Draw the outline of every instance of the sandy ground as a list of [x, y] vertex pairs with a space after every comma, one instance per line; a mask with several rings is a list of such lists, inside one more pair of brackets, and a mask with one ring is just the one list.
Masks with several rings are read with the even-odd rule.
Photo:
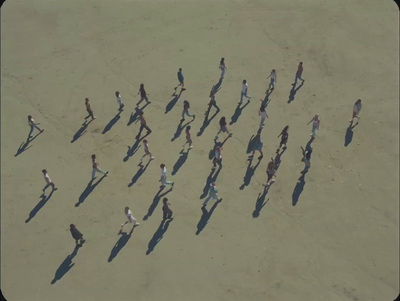
[[[399, 289], [398, 211], [399, 181], [398, 9], [392, 1], [290, 1], [42, 1], [7, 1], [2, 8], [1, 133], [1, 287], [7, 300], [352, 300], [393, 300]], [[252, 100], [230, 126], [234, 136], [223, 145], [223, 167], [216, 180], [223, 201], [216, 206], [211, 201], [203, 213], [201, 196], [211, 170], [209, 155], [220, 117], [226, 116], [228, 123], [235, 111], [243, 79], [247, 79]], [[248, 164], [246, 151], [249, 139], [257, 131], [259, 100], [265, 96], [266, 78], [272, 68], [277, 69], [278, 81], [267, 108], [269, 118], [262, 134], [265, 155], [248, 184], [241, 188]], [[140, 83], [144, 83], [152, 103], [143, 110], [153, 133], [147, 137], [155, 158], [141, 175], [138, 165], [144, 146], [127, 156], [128, 146], [133, 147], [139, 123], [127, 125], [134, 108]], [[159, 227], [162, 218], [159, 180], [161, 163], [165, 163], [175, 183], [174, 191], [167, 193], [175, 218], [164, 230]], [[277, 136], [286, 124], [290, 125], [288, 148], [282, 156], [276, 182], [264, 194], [265, 170], [279, 143]], [[172, 142], [180, 119], [183, 99], [188, 99], [197, 118], [191, 123], [194, 148], [183, 159], [179, 156], [185, 135], [184, 131]], [[216, 98], [221, 110], [199, 136], [211, 86], [219, 80], [218, 62], [223, 55], [226, 60], [227, 72]], [[302, 182], [297, 183], [303, 168], [301, 149], [308, 142], [311, 126], [306, 125], [315, 113], [320, 113], [321, 127], [313, 144], [312, 166]], [[111, 172], [91, 190], [86, 189], [91, 176], [91, 153], [96, 153], [102, 168]], [[29, 132], [26, 117], [30, 113], [45, 130], [21, 152], [17, 151]], [[187, 89], [169, 112], [165, 111], [177, 82], [176, 73], [179, 67], [183, 68]], [[116, 235], [125, 218], [123, 209], [128, 204], [141, 225], [130, 234]], [[86, 115], [84, 97], [89, 97], [97, 119], [71, 144]], [[39, 197], [44, 183], [41, 171], [45, 167], [59, 188], [49, 199]], [[298, 61], [303, 61], [305, 83], [287, 103]], [[70, 222], [76, 224], [87, 240], [86, 244], [71, 256], [75, 244], [68, 230]], [[350, 131], [348, 127], [353, 105], [359, 97], [363, 102], [360, 124]], [[116, 89], [121, 92], [126, 110], [117, 117]]]

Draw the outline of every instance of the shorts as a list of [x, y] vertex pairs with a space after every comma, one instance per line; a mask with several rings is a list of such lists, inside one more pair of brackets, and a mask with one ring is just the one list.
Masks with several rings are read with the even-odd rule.
[[227, 129], [226, 124], [225, 126], [221, 126], [220, 130], [223, 132], [227, 132]]

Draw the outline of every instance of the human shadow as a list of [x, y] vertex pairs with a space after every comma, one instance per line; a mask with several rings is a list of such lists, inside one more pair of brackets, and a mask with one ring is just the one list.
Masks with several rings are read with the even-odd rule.
[[150, 133], [147, 132], [146, 135], [143, 136], [138, 139], [136, 139], [134, 144], [131, 146], [127, 146], [128, 148], [127, 154], [123, 159], [124, 162], [127, 162], [131, 156], [132, 157], [135, 154], [140, 147], [140, 142], [146, 138]]
[[164, 187], [161, 187], [155, 196], [154, 195], [153, 201], [149, 208], [147, 213], [143, 218], [143, 220], [147, 220], [153, 213], [158, 204], [160, 199], [173, 190], [171, 188], [165, 192], [161, 194], [162, 190], [163, 192]]
[[144, 108], [148, 105], [150, 104], [146, 103], [142, 108], [135, 107], [135, 113], [131, 113], [130, 118], [127, 124], [127, 126], [131, 125], [133, 123], [138, 121], [138, 117], [140, 112], [143, 112]]
[[211, 170], [211, 171], [208, 177], [207, 176], [205, 187], [204, 185], [202, 196], [201, 194], [200, 199], [202, 199], [207, 196], [208, 192], [209, 192], [210, 184], [216, 181], [217, 178], [221, 170], [221, 168], [219, 168], [214, 175], [214, 171], [216, 170]]
[[251, 179], [253, 176], [256, 170], [260, 163], [262, 158], [259, 158], [257, 164], [252, 167], [252, 159], [249, 159], [249, 163], [247, 167], [246, 173], [244, 177], [243, 183], [240, 187], [240, 190], [242, 190], [247, 186], [250, 184]]
[[149, 165], [151, 161], [150, 159], [147, 164], [144, 167], [141, 162], [139, 165], [140, 167], [136, 173], [133, 177], [131, 181], [132, 182], [128, 184], [128, 188], [129, 187], [133, 186], [146, 170]]
[[304, 172], [299, 178], [292, 194], [292, 206], [296, 206], [296, 205], [303, 190], [306, 182], [305, 183], [305, 178], [306, 172]]
[[[276, 155], [274, 159], [275, 165], [275, 170], [277, 171], [279, 169], [281, 162], [281, 157], [286, 150], [287, 149], [283, 149], [280, 153], [276, 153]], [[307, 146], [306, 144], [306, 146], [307, 150], [310, 146]]]
[[345, 140], [344, 146], [346, 147], [352, 142], [353, 136], [353, 128], [354, 128], [358, 125], [358, 121], [353, 127], [352, 122], [351, 122], [349, 126], [346, 131]]
[[51, 282], [52, 286], [54, 284], [64, 276], [75, 264], [76, 263], [72, 263], [72, 259], [77, 255], [78, 250], [80, 246], [78, 245], [76, 245], [72, 253], [67, 256], [61, 264], [56, 271], [54, 278]]
[[222, 81], [223, 83], [223, 78], [220, 78], [218, 82], [214, 85], [214, 95], [221, 89]]
[[259, 194], [256, 201], [255, 208], [255, 209], [252, 214], [253, 218], [257, 218], [259, 216], [260, 212], [265, 205], [269, 200], [269, 197], [265, 202], [265, 198], [268, 192], [269, 188], [269, 186], [265, 186], [263, 192], [264, 193], [259, 193]]
[[195, 120], [193, 118], [192, 120], [187, 122], [183, 125], [182, 126], [182, 122], [179, 123], [175, 133], [174, 134], [173, 138], [170, 140], [172, 141], [176, 140], [181, 134], [182, 130], [187, 126]]
[[243, 109], [250, 103], [250, 99], [249, 101], [248, 99], [245, 105], [241, 107], [241, 104], [239, 103], [236, 108], [234, 113], [231, 117], [231, 120], [229, 124], [231, 125], [237, 122], [238, 119], [241, 114]]
[[304, 83], [302, 82], [296, 89], [294, 84], [293, 86], [292, 84], [292, 87], [290, 91], [288, 103], [292, 102], [293, 100], [294, 102], [295, 95], [299, 89], [303, 86]]
[[102, 133], [103, 134], [107, 133], [115, 124], [120, 118], [120, 114], [123, 112], [120, 110], [119, 111], [110, 121], [105, 127]]
[[251, 153], [254, 149], [255, 145], [255, 141], [256, 142], [254, 138], [255, 136], [254, 134], [250, 137], [246, 151], [246, 155], [247, 154]]
[[199, 235], [201, 232], [206, 226], [214, 211], [220, 202], [221, 201], [216, 201], [209, 211], [207, 210], [205, 206], [203, 206], [201, 207], [202, 213], [202, 215], [197, 225], [197, 228], [196, 235]]
[[172, 109], [175, 105], [179, 99], [181, 95], [182, 91], [182, 89], [179, 95], [174, 95], [174, 96], [171, 100], [167, 105], [165, 110], [165, 114], [166, 114], [170, 111], [172, 110]]
[[260, 99], [261, 103], [261, 105], [263, 105], [266, 109], [267, 105], [271, 102], [271, 98], [270, 100], [269, 97], [272, 93], [273, 90], [269, 90], [271, 89], [267, 90], [267, 92], [264, 98], [264, 100], [262, 99]]
[[73, 143], [81, 137], [87, 130], [88, 125], [94, 120], [92, 119], [89, 121], [85, 120], [81, 127], [74, 135], [71, 141], [71, 143]]
[[183, 164], [185, 163], [188, 157], [190, 149], [187, 149], [187, 150], [185, 153], [184, 150], [181, 150], [180, 155], [178, 159], [174, 165], [172, 170], [171, 175], [175, 175]]
[[206, 114], [202, 125], [198, 133], [197, 132], [197, 136], [201, 136], [206, 128], [207, 128], [210, 123], [216, 116], [219, 112], [221, 110], [217, 110], [211, 117], [212, 118], [208, 118], [208, 114]]
[[131, 237], [134, 229], [137, 226], [133, 226], [129, 233], [125, 232], [120, 232], [121, 236], [117, 242], [116, 242], [111, 251], [108, 260], [108, 262], [111, 262], [118, 254], [123, 247], [124, 247]]
[[158, 228], [154, 234], [152, 238], [149, 242], [148, 246], [148, 250], [146, 251], [146, 255], [148, 255], [153, 251], [157, 244], [161, 241], [164, 236], [164, 235], [168, 229], [169, 226], [173, 218], [166, 220], [162, 220]]
[[47, 202], [48, 201], [49, 201], [51, 197], [54, 192], [54, 190], [53, 189], [47, 197], [44, 192], [40, 197], [41, 199], [38, 203], [31, 211], [27, 220], [25, 220], [25, 223], [27, 223], [36, 216], [36, 215]]
[[31, 139], [29, 135], [26, 141], [21, 143], [15, 155], [14, 156], [16, 157], [21, 154], [25, 151], [31, 147], [32, 147], [32, 145], [28, 145], [35, 139], [43, 132], [39, 132], [33, 137]]
[[99, 185], [102, 180], [107, 176], [105, 175], [103, 175], [94, 185], [93, 183], [94, 179], [90, 180], [85, 189], [80, 196], [77, 203], [76, 202], [75, 207], [77, 207], [81, 205], [90, 194], [95, 189], [97, 185]]

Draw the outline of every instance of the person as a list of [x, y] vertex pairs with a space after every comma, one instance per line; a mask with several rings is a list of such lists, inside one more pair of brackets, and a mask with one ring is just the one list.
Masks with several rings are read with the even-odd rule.
[[161, 185], [164, 189], [165, 185], [171, 185], [171, 189], [173, 188], [174, 184], [174, 182], [172, 181], [167, 181], [167, 171], [164, 163], [160, 165], [161, 171], [161, 177], [159, 181], [161, 182]]
[[95, 117], [94, 115], [90, 105], [89, 100], [88, 98], [85, 98], [85, 103], [86, 109], [89, 115], [84, 118], [86, 119], [90, 117], [92, 118], [92, 120], [96, 119], [96, 115]]
[[133, 225], [133, 227], [138, 226], [140, 225], [135, 218], [134, 218], [130, 209], [128, 206], [126, 206], [124, 211], [127, 218], [127, 222], [126, 220], [122, 225], [121, 223], [121, 228], [118, 234], [121, 234], [124, 226], [125, 225], [128, 223], [134, 224]]
[[225, 74], [225, 72], [227, 69], [225, 65], [225, 59], [223, 58], [221, 58], [219, 66], [220, 71], [221, 69], [221, 74], [220, 78], [223, 79]]
[[179, 121], [182, 122], [185, 120], [185, 115], [193, 118], [193, 120], [195, 119], [195, 115], [193, 114], [192, 116], [189, 112], [190, 105], [188, 101], [186, 100], [184, 100], [183, 104], [182, 119]]
[[172, 217], [173, 213], [172, 211], [169, 207], [168, 198], [164, 197], [163, 200], [163, 205], [162, 209], [163, 213], [163, 221], [167, 220], [167, 219], [171, 220], [174, 218]]
[[300, 173], [304, 174], [308, 172], [308, 170], [311, 166], [311, 155], [313, 150], [310, 146], [307, 150], [305, 150], [301, 147], [303, 153], [303, 157], [302, 160], [305, 164], [304, 170]]
[[50, 186], [52, 187], [52, 191], [54, 191], [58, 189], [55, 186], [54, 181], [53, 183], [49, 176], [46, 169], [43, 169], [42, 171], [44, 178], [44, 179], [46, 183], [45, 187], [42, 190], [44, 194], [45, 192], [45, 190]]
[[317, 113], [308, 123], [307, 125], [311, 123], [312, 121], [312, 133], [310, 135], [314, 140], [316, 133], [317, 130], [319, 130], [320, 121], [319, 116]]
[[149, 134], [153, 131], [147, 126], [147, 123], [143, 115], [144, 115], [143, 111], [140, 111], [139, 114], [140, 123], [141, 123], [140, 129], [138, 135], [137, 134], [136, 139], [140, 139], [139, 138], [144, 127], [147, 131], [147, 134]]
[[[73, 238], [75, 239], [77, 247], [78, 246], [82, 246], [85, 241], [86, 241], [83, 237], [82, 233], [78, 230], [74, 224], [70, 224], [70, 231]], [[79, 240], [79, 244], [78, 242]]]
[[215, 85], [213, 85], [211, 90], [210, 93], [210, 102], [208, 104], [208, 108], [204, 115], [208, 115], [210, 111], [212, 106], [213, 106], [218, 110], [216, 111], [220, 111], [220, 108], [217, 106], [215, 96], [216, 91], [215, 90]]
[[144, 84], [142, 82], [140, 85], [140, 90], [139, 88], [138, 94], [139, 96], [139, 92], [141, 97], [141, 98], [139, 102], [135, 105], [138, 106], [139, 106], [143, 100], [146, 100], [147, 104], [148, 104], [152, 103], [148, 100], [147, 94], [148, 95], [145, 90], [144, 88]]
[[219, 122], [220, 128], [220, 129], [216, 136], [215, 135], [215, 140], [219, 139], [218, 138], [219, 133], [222, 132], [226, 132], [228, 135], [228, 137], [231, 137], [232, 135], [227, 128], [226, 118], [224, 116], [222, 117], [221, 118]]
[[275, 162], [273, 158], [271, 158], [271, 160], [268, 164], [266, 172], [267, 174], [267, 184], [264, 186], [270, 186], [275, 180], [274, 178], [276, 177]]
[[266, 92], [267, 95], [268, 91], [269, 90], [274, 90], [275, 84], [276, 82], [277, 84], [277, 75], [275, 69], [272, 69], [271, 73], [270, 74], [267, 78], [267, 79], [270, 78], [270, 81], [269, 86]]
[[213, 165], [212, 170], [214, 170], [215, 169], [217, 164], [218, 164], [220, 169], [222, 168], [222, 147], [218, 146], [217, 145], [215, 152], [214, 151]]
[[260, 161], [263, 157], [263, 153], [262, 151], [263, 143], [261, 137], [261, 129], [259, 129], [255, 137], [254, 138], [254, 147], [252, 153], [249, 157], [249, 159], [251, 159], [253, 158], [256, 151], [258, 151], [260, 152], [260, 156], [258, 158]]
[[210, 199], [214, 199], [218, 201], [216, 202], [220, 202], [222, 201], [222, 197], [221, 199], [218, 194], [218, 190], [216, 186], [215, 182], [214, 182], [210, 184], [210, 188], [208, 197], [207, 197], [203, 203], [203, 207], [207, 206], [208, 203]]
[[123, 103], [120, 92], [118, 91], [115, 92], [115, 93], [117, 100], [117, 102], [119, 106], [119, 111], [123, 111], [124, 104]]
[[243, 100], [243, 97], [245, 97], [249, 99], [252, 99], [250, 98], [252, 97], [247, 95], [248, 85], [246, 80], [243, 80], [242, 84], [241, 97], [239, 102], [237, 103], [241, 104]]
[[175, 93], [172, 95], [174, 96], [176, 92], [176, 90], [180, 85], [181, 87], [181, 92], [187, 90], [184, 87], [184, 77], [182, 72], [182, 68], [179, 68], [178, 73], [177, 71], [177, 75], [179, 83], [175, 88], [174, 87]]
[[151, 152], [149, 151], [149, 147], [148, 142], [145, 138], [143, 141], [144, 149], [145, 153], [140, 160], [140, 163], [142, 163], [144, 157], [149, 156], [150, 156], [150, 161], [155, 159], [155, 157], [153, 157]]
[[265, 124], [265, 119], [269, 117], [268, 116], [265, 109], [265, 105], [263, 104], [262, 104], [259, 111], [259, 115], [261, 119], [259, 128], [264, 128]]
[[107, 176], [109, 172], [107, 171], [105, 172], [99, 168], [99, 164], [96, 160], [96, 155], [94, 154], [93, 153], [91, 157], [92, 159], [92, 180], [96, 179], [95, 178], [96, 172], [102, 173], [103, 175]]
[[301, 78], [303, 70], [303, 62], [300, 62], [298, 66], [298, 68], [295, 76], [295, 80], [293, 84], [291, 85], [295, 86], [297, 82], [297, 79], [303, 80], [302, 81], [303, 84], [305, 80]]
[[352, 119], [348, 121], [352, 123], [355, 117], [358, 119], [357, 123], [359, 120], [360, 119], [359, 114], [360, 112], [362, 107], [361, 100], [362, 99], [358, 99], [355, 103], [353, 108], [353, 112]]
[[34, 129], [37, 129], [41, 134], [44, 130], [45, 129], [40, 129], [37, 125], [41, 124], [39, 123], [35, 123], [35, 122], [32, 116], [30, 115], [28, 115], [28, 124], [30, 127], [30, 131], [28, 137], [28, 139], [34, 136], [30, 135], [33, 133]]
[[189, 149], [193, 148], [191, 136], [190, 130], [191, 128], [191, 126], [187, 126], [185, 131], [186, 135], [186, 140], [185, 144], [181, 145], [184, 147], [187, 144], [189, 144]]
[[279, 138], [281, 135], [281, 141], [279, 147], [276, 152], [278, 154], [280, 150], [280, 149], [283, 145], [283, 151], [286, 150], [287, 146], [286, 146], [288, 139], [289, 133], [288, 135], [288, 131], [289, 125], [285, 126], [281, 133], [279, 134], [277, 138]]

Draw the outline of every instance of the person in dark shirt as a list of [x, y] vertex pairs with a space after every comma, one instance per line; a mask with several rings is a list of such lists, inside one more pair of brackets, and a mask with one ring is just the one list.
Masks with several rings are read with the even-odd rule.
[[167, 220], [168, 219], [172, 220], [173, 211], [169, 208], [168, 198], [164, 198], [163, 201], [163, 205], [162, 209], [163, 213], [163, 221]]
[[[84, 242], [85, 244], [85, 239], [83, 239], [83, 237], [82, 233], [78, 230], [74, 224], [70, 224], [70, 231], [73, 238], [75, 239], [77, 247], [78, 245], [81, 246]], [[79, 240], [79, 244], [78, 242]]]
[[147, 125], [146, 121], [143, 115], [144, 114], [143, 111], [140, 111], [139, 116], [140, 122], [141, 124], [139, 132], [137, 136], [136, 135], [136, 139], [139, 139], [142, 131], [145, 128], [147, 130], [147, 134], [150, 134], [152, 131]]
[[139, 106], [143, 100], [146, 100], [147, 104], [148, 104], [152, 103], [148, 100], [147, 94], [148, 95], [145, 90], [144, 88], [144, 84], [142, 84], [144, 83], [140, 84], [140, 88], [138, 94], [139, 95], [140, 93], [141, 98], [139, 102], [135, 105], [138, 106]]
[[278, 138], [281, 137], [281, 141], [279, 147], [276, 152], [278, 154], [279, 152], [281, 147], [283, 146], [282, 151], [286, 150], [287, 146], [286, 146], [288, 139], [289, 133], [288, 135], [288, 131], [289, 125], [285, 126], [281, 133], [278, 136]]
[[184, 88], [184, 77], [182, 72], [182, 68], [179, 68], [178, 73], [177, 71], [177, 75], [179, 83], [174, 89], [175, 91], [173, 95], [171, 96], [177, 96], [176, 93], [177, 88], [180, 86], [181, 86], [181, 92], [186, 90], [186, 88]]
[[92, 118], [92, 120], [96, 119], [96, 116], [94, 116], [93, 112], [90, 105], [89, 100], [88, 98], [85, 98], [85, 103], [86, 109], [89, 114], [87, 117], [84, 118], [86, 119], [90, 117]]
[[301, 78], [303, 70], [303, 62], [300, 62], [298, 66], [298, 68], [295, 76], [295, 80], [293, 84], [291, 85], [295, 86], [297, 82], [298, 78], [299, 79], [304, 83], [305, 80]]

